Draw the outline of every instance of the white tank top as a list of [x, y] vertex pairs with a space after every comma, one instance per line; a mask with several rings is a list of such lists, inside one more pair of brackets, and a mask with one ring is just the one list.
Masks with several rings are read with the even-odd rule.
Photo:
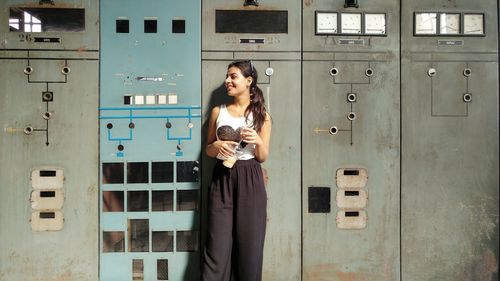
[[[219, 114], [216, 121], [216, 135], [218, 140], [229, 140], [237, 142], [240, 142], [240, 132], [241, 128], [245, 126], [249, 127], [253, 127], [253, 116], [251, 112], [248, 117], [235, 117], [231, 116], [227, 109], [225, 104], [221, 104]], [[241, 144], [242, 148], [238, 153], [238, 160], [247, 160], [255, 158], [255, 144], [247, 144], [243, 142]], [[224, 156], [218, 155], [217, 156], [218, 159], [225, 160]]]

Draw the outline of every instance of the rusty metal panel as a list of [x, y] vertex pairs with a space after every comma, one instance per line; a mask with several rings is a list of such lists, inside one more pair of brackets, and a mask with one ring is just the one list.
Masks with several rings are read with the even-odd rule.
[[[0, 158], [0, 219], [2, 226], [0, 230], [0, 280], [63, 280], [92, 281], [97, 280], [98, 256], [97, 229], [98, 225], [97, 184], [98, 171], [97, 167], [97, 76], [98, 60], [68, 61], [71, 71], [66, 83], [29, 83], [27, 75], [23, 71], [29, 60], [27, 56], [25, 59], [0, 59], [0, 74], [2, 98], [0, 100], [0, 119], [2, 123]], [[41, 204], [59, 211], [38, 210], [37, 205], [30, 204], [30, 197], [33, 191], [55, 192], [57, 197], [57, 190], [64, 192], [64, 201], [60, 210], [60, 201], [56, 204]], [[47, 185], [38, 182], [32, 173], [35, 169], [48, 166], [56, 167], [65, 173], [62, 186], [58, 183]], [[43, 102], [43, 92], [52, 92], [52, 102]], [[44, 60], [40, 60], [38, 71], [44, 71], [43, 64]], [[51, 52], [46, 52], [46, 60], [50, 61]], [[43, 118], [47, 112], [51, 113], [49, 120]], [[28, 127], [34, 128], [30, 134], [25, 133]], [[56, 224], [49, 223], [52, 213]], [[54, 71], [49, 66], [48, 71]]]
[[[303, 48], [302, 137], [303, 164], [302, 168], [303, 214], [303, 280], [331, 280], [335, 281], [358, 280], [399, 280], [399, 122], [400, 118], [399, 103], [399, 1], [381, 1], [359, 2], [359, 8], [344, 8], [345, 1], [303, 1], [304, 37]], [[343, 14], [358, 13], [379, 13], [386, 16], [385, 36], [358, 35], [354, 36], [342, 34], [337, 31], [330, 35], [318, 34], [315, 30], [317, 12], [329, 13], [339, 17]], [[331, 187], [331, 212], [317, 213], [308, 212], [309, 201], [307, 190], [312, 186]]]
[[[496, 1], [442, 1], [438, 7], [435, 1], [403, 1], [402, 20], [402, 110], [402, 131], [401, 240], [402, 281], [437, 280], [449, 281], [464, 280], [498, 280], [499, 235], [498, 202], [499, 198], [498, 85], [498, 17]], [[464, 20], [463, 14], [484, 14], [484, 36], [469, 36], [462, 34], [450, 37], [437, 35], [413, 36], [413, 13], [422, 11], [440, 13], [458, 13], [460, 21]], [[443, 45], [442, 41], [461, 43]]]
[[[255, 58], [253, 64], [259, 74], [259, 85], [264, 93], [267, 107], [273, 119], [273, 127], [278, 128], [273, 131], [270, 147], [270, 158], [262, 165], [268, 177], [266, 188], [268, 199], [268, 207], [267, 211], [268, 219], [264, 252], [263, 280], [300, 280], [300, 269], [301, 265], [300, 252], [300, 140], [299, 135], [300, 131], [296, 129], [300, 126], [300, 102], [300, 89], [299, 85], [290, 88], [290, 81], [300, 81], [300, 62], [283, 60], [284, 61], [267, 60], [264, 56], [250, 52], [249, 56]], [[227, 67], [231, 60], [225, 61], [204, 61], [202, 66], [203, 72], [203, 104], [204, 114], [206, 118], [213, 106], [229, 101], [222, 83]], [[206, 202], [206, 190], [210, 181], [213, 160], [206, 157], [203, 160], [203, 171], [204, 202]], [[273, 68], [274, 72], [272, 76], [266, 78], [265, 70], [269, 67]]]
[[[9, 0], [0, 2], [0, 47], [2, 51], [0, 57], [0, 121], [2, 125], [0, 132], [0, 240], [0, 280], [30, 280], [39, 281], [52, 280], [93, 281], [98, 280], [98, 188], [97, 184], [98, 172], [97, 117], [98, 95], [98, 1], [69, 0], [63, 1], [25, 1]], [[64, 14], [71, 9], [84, 10], [85, 31], [71, 31], [74, 21], [68, 21]], [[58, 31], [55, 27], [56, 22], [70, 30]], [[9, 12], [13, 9], [18, 10], [17, 17]]]

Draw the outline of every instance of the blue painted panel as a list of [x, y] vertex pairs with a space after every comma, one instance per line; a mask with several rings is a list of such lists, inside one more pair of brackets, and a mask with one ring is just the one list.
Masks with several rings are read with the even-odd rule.
[[[184, 189], [199, 190], [199, 170], [201, 118], [201, 108], [200, 1], [111, 1], [101, 1], [101, 85], [100, 110], [101, 216], [100, 222], [101, 252], [100, 280], [132, 280], [137, 277], [146, 280], [160, 280], [157, 270], [157, 260], [168, 260], [168, 280], [196, 280], [199, 273], [199, 196], [179, 197]], [[103, 233], [120, 230], [123, 236], [118, 252], [111, 252]], [[153, 239], [152, 235], [158, 231], [168, 231], [171, 248], [158, 252], [152, 244], [165, 242]], [[102, 191], [123, 191], [123, 198], [116, 198]], [[123, 163], [119, 169], [108, 171], [108, 163]], [[133, 270], [133, 260], [142, 260], [143, 266]], [[173, 29], [174, 21], [185, 24], [185, 29]], [[134, 225], [132, 220], [144, 220], [144, 229], [139, 224]], [[110, 211], [111, 206], [120, 206], [118, 211]], [[139, 247], [141, 252], [133, 252], [134, 247]], [[133, 193], [138, 197], [128, 197]]]

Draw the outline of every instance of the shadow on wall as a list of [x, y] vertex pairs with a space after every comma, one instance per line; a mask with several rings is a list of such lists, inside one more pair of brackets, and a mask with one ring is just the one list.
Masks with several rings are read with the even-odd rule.
[[[189, 259], [188, 264], [184, 273], [183, 281], [197, 281], [202, 279], [197, 273], [201, 273], [203, 262], [203, 251], [206, 238], [206, 221], [207, 197], [212, 175], [212, 171], [215, 164], [215, 158], [209, 158], [205, 153], [205, 149], [207, 144], [208, 124], [211, 111], [214, 107], [224, 103], [228, 103], [232, 101], [232, 98], [228, 96], [223, 82], [222, 84], [211, 92], [209, 102], [207, 103], [207, 108], [203, 108], [206, 112], [202, 121], [201, 144], [202, 142], [200, 155], [197, 159], [201, 159], [201, 196], [199, 206], [201, 224], [200, 226], [199, 237], [200, 241], [198, 251], [200, 255], [198, 262], [196, 259], [196, 255], [192, 255]], [[194, 268], [199, 265], [200, 269]]]

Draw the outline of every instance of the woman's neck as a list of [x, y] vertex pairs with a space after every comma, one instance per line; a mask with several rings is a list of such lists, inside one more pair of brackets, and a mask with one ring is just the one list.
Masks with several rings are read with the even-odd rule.
[[233, 100], [233, 105], [234, 105], [238, 108], [246, 109], [250, 103], [250, 96], [248, 95], [242, 95], [238, 96], [235, 96]]

